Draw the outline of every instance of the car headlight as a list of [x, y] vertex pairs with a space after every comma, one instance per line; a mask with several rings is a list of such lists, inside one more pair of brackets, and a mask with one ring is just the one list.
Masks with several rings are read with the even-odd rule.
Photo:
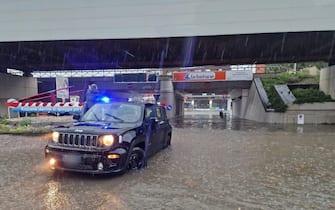
[[102, 144], [106, 146], [111, 146], [113, 144], [114, 140], [114, 136], [112, 135], [105, 135], [103, 136], [102, 137]]
[[57, 143], [59, 139], [59, 132], [53, 132], [52, 134], [52, 138], [53, 142]]

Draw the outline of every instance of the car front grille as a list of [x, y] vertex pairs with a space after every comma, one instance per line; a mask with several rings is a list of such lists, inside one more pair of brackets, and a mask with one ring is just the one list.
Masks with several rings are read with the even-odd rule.
[[89, 148], [96, 147], [101, 147], [103, 146], [99, 143], [98, 136], [99, 135], [88, 135], [82, 134], [64, 133], [60, 133], [59, 135], [59, 139], [58, 143], [59, 145], [68, 146], [78, 147], [82, 148], [85, 147]]

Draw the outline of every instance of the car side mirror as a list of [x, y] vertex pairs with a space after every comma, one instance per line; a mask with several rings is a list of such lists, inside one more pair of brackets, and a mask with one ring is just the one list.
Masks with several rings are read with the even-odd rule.
[[81, 116], [79, 115], [73, 115], [73, 120], [75, 120], [79, 121]]

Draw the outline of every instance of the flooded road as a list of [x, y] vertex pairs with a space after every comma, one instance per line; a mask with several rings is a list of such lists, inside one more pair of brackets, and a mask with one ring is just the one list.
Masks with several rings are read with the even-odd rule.
[[171, 123], [174, 127], [171, 147], [157, 154], [149, 160], [148, 167], [144, 170], [128, 173], [122, 176], [97, 176], [63, 173], [52, 173], [44, 161], [43, 149], [47, 141], [40, 137], [29, 137], [0, 135], [0, 209], [7, 209], [335, 209], [335, 125], [309, 125], [299, 126], [267, 125], [248, 121], [229, 119], [222, 119], [215, 115], [188, 115], [183, 118], [177, 118]]

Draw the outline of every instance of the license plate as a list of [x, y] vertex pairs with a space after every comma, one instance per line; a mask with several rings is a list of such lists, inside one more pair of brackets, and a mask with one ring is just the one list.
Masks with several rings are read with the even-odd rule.
[[81, 162], [81, 157], [77, 155], [71, 154], [64, 154], [62, 157], [62, 162], [63, 160], [64, 164], [73, 166], [74, 165], [79, 165]]

